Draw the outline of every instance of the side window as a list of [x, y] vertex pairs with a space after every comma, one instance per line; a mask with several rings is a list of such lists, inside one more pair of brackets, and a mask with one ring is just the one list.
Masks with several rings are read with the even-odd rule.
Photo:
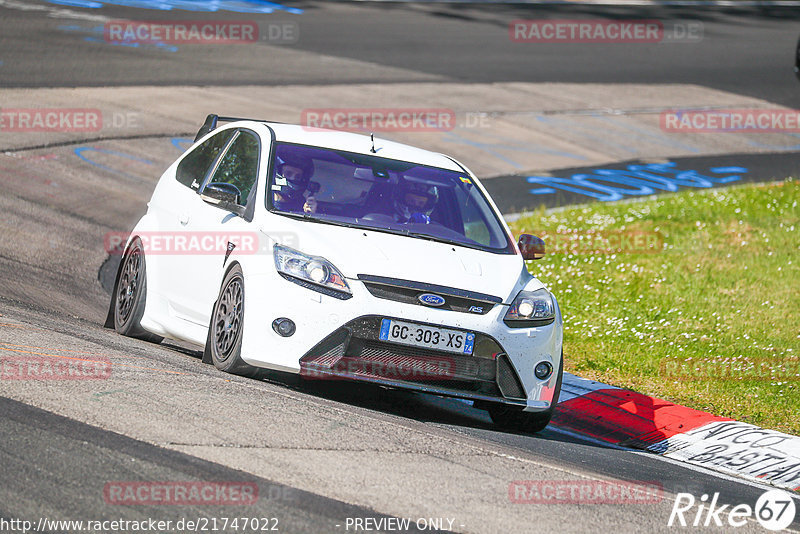
[[196, 148], [184, 158], [179, 164], [176, 173], [176, 179], [182, 184], [195, 190], [199, 189], [209, 169], [236, 130], [230, 129], [213, 136]]
[[254, 134], [241, 130], [229, 149], [222, 158], [214, 174], [209, 183], [225, 183], [233, 185], [240, 191], [240, 205], [246, 205], [250, 192], [257, 180], [259, 159], [259, 143], [257, 138]]

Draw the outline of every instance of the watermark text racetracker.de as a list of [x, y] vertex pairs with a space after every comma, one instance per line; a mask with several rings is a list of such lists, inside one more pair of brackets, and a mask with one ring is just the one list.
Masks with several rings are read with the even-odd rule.
[[98, 132], [103, 126], [101, 111], [93, 108], [5, 108], [0, 111], [0, 132], [51, 132], [55, 131], [62, 132]]
[[611, 481], [584, 479], [580, 480], [529, 480], [513, 481], [509, 484], [508, 493], [509, 500], [513, 503], [520, 504], [609, 504], [615, 505], [630, 504], [653, 504], [661, 502], [663, 498], [663, 487], [660, 483], [649, 481]]
[[668, 379], [682, 381], [688, 380], [695, 381], [727, 381], [746, 380], [750, 381], [791, 382], [800, 381], [800, 358], [788, 358], [775, 359], [746, 356], [707, 358], [682, 358], [671, 356], [662, 360], [659, 367], [661, 376]]
[[[256, 254], [259, 249], [258, 234], [254, 232], [224, 232], [220, 231], [204, 232], [187, 231], [181, 232], [161, 231], [141, 232], [136, 234], [142, 245], [142, 249], [146, 255], [162, 254], [167, 255], [179, 255], [183, 254], [198, 255], [216, 255], [225, 254], [235, 249], [238, 254]], [[104, 249], [109, 254], [122, 254], [130, 234], [123, 232], [109, 232], [104, 237]]]
[[403, 131], [407, 132], [450, 131], [456, 127], [456, 115], [454, 110], [446, 108], [310, 108], [302, 110], [300, 124], [307, 129], [325, 128], [330, 129], [367, 132], [390, 132]]
[[[272, 232], [268, 235], [253, 231], [226, 232], [222, 231], [140, 231], [135, 234], [145, 255], [223, 255], [228, 256], [232, 253], [248, 255], [264, 252], [272, 253], [272, 246], [276, 243], [292, 247], [298, 246], [298, 235], [293, 232]], [[107, 232], [104, 237], [104, 249], [108, 255], [123, 255], [132, 234], [128, 232]]]
[[79, 133], [98, 132], [104, 129], [134, 129], [140, 127], [140, 117], [138, 112], [119, 111], [103, 114], [100, 109], [94, 108], [2, 108], [0, 112], [0, 133], [25, 133], [68, 132]]
[[555, 43], [612, 44], [616, 43], [637, 44], [660, 43], [696, 43], [703, 39], [703, 24], [699, 21], [663, 21], [651, 19], [635, 20], [598, 19], [533, 19], [525, 20], [517, 19], [509, 23], [509, 37], [512, 42], [521, 43]]
[[453, 358], [445, 356], [438, 356], [434, 358], [423, 357], [417, 358], [409, 357], [392, 361], [374, 361], [343, 358], [329, 367], [317, 365], [312, 361], [304, 364], [301, 369], [301, 375], [307, 379], [335, 379], [339, 376], [368, 376], [382, 379], [393, 380], [435, 381], [453, 379], [455, 375], [456, 363]]
[[153, 20], [149, 21], [116, 20], [105, 23], [103, 30], [104, 39], [107, 43], [144, 44], [170, 44], [189, 45], [196, 44], [215, 45], [248, 44], [267, 42], [271, 44], [293, 44], [298, 42], [300, 33], [298, 22], [292, 21], [273, 21], [259, 23], [253, 20]]
[[103, 494], [106, 504], [113, 505], [249, 505], [256, 503], [259, 496], [259, 486], [253, 482], [216, 482], [194, 481], [120, 481], [106, 483], [103, 490]]
[[663, 131], [675, 133], [800, 133], [800, 110], [790, 109], [765, 109], [753, 108], [751, 109], [674, 110], [665, 111], [660, 114], [660, 126]]
[[360, 132], [448, 132], [458, 128], [474, 129], [479, 128], [490, 128], [492, 113], [480, 111], [457, 112], [450, 108], [308, 108], [301, 112], [300, 124], [307, 130], [314, 130], [319, 128]]
[[547, 254], [630, 254], [653, 253], [661, 252], [664, 247], [664, 237], [660, 232], [639, 230], [592, 230], [586, 231], [568, 230], [538, 231], [538, 236], [544, 240]]
[[87, 358], [56, 356], [38, 356], [4, 355], [0, 357], [0, 380], [100, 380], [107, 379], [111, 376], [112, 366], [110, 359], [102, 356], [94, 356]]

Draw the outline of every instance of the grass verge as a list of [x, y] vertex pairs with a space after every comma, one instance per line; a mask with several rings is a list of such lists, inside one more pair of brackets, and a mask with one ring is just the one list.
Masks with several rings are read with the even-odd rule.
[[548, 247], [548, 256], [527, 266], [555, 294], [563, 313], [566, 371], [760, 426], [800, 435], [800, 205], [800, 182], [790, 179], [783, 182], [668, 194], [634, 203], [598, 203], [547, 213], [543, 209], [510, 224], [516, 235], [523, 232], [543, 235]]

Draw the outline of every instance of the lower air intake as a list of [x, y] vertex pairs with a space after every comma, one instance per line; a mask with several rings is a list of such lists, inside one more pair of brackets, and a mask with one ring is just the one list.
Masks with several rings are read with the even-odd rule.
[[516, 372], [505, 354], [500, 354], [497, 358], [497, 384], [504, 397], [511, 398], [525, 398], [524, 392]]

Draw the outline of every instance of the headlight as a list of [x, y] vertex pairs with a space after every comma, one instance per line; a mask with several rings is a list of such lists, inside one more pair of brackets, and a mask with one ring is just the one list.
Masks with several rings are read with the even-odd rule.
[[555, 318], [555, 306], [552, 296], [545, 288], [534, 291], [520, 291], [509, 308], [504, 318], [504, 322], [511, 327], [523, 327], [540, 326], [552, 323]]
[[[307, 287], [332, 296], [342, 297], [341, 293], [346, 293], [348, 298], [352, 293], [343, 276], [338, 269], [325, 258], [307, 255], [288, 247], [276, 244], [274, 248], [274, 260], [277, 271], [289, 279]], [[340, 292], [332, 294], [322, 288]]]

